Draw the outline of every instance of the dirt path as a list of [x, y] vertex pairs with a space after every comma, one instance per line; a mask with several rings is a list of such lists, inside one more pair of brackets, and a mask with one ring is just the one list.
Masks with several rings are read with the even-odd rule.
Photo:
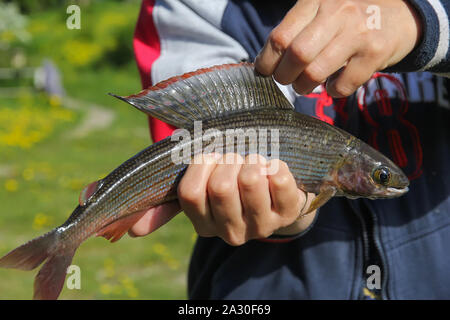
[[64, 100], [64, 105], [72, 109], [83, 109], [88, 110], [87, 114], [78, 126], [74, 128], [74, 129], [67, 133], [67, 137], [73, 139], [77, 139], [82, 138], [86, 136], [91, 132], [108, 128], [112, 123], [116, 116], [115, 112], [105, 107], [71, 98], [66, 97]]

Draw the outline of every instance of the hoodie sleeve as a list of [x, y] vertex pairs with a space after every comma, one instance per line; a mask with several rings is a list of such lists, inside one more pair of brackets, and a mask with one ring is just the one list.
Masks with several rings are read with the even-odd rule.
[[399, 72], [428, 71], [440, 75], [450, 77], [449, 27], [450, 5], [450, 0], [409, 0], [421, 17], [423, 30], [422, 41], [416, 48], [399, 63], [385, 70], [388, 72]]

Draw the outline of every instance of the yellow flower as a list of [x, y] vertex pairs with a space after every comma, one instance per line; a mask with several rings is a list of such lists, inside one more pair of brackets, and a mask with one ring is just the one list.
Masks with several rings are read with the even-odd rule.
[[122, 292], [122, 287], [118, 285], [114, 285], [112, 288], [112, 293], [116, 295], [120, 295]]
[[111, 278], [114, 276], [115, 272], [114, 261], [111, 259], [109, 258], [104, 261], [104, 269], [106, 276], [106, 277]]
[[62, 107], [53, 106], [52, 110], [50, 114], [53, 119], [58, 120], [66, 121], [70, 122], [74, 120], [74, 112], [70, 110], [61, 108]]
[[128, 296], [132, 298], [136, 298], [138, 295], [138, 290], [135, 286], [132, 280], [132, 279], [127, 276], [124, 276], [120, 281], [126, 292]]
[[155, 243], [153, 246], [153, 251], [162, 258], [163, 261], [170, 269], [175, 270], [179, 268], [179, 262], [171, 256], [166, 246], [161, 243]]
[[14, 179], [7, 179], [5, 183], [5, 189], [10, 192], [14, 192], [18, 190], [18, 182]]
[[29, 181], [33, 179], [35, 175], [34, 170], [31, 168], [27, 168], [23, 171], [22, 175], [24, 179], [24, 180]]
[[164, 255], [167, 251], [167, 247], [164, 245], [160, 243], [155, 243], [153, 246], [153, 251], [159, 255]]
[[32, 228], [36, 230], [39, 230], [43, 228], [44, 227], [52, 225], [52, 218], [42, 213], [38, 213], [35, 217], [33, 223]]
[[57, 107], [61, 105], [61, 98], [57, 95], [51, 95], [49, 99], [49, 102], [52, 107]]
[[176, 259], [169, 257], [167, 257], [164, 261], [168, 266], [171, 270], [177, 270], [179, 267], [179, 263]]
[[139, 294], [138, 290], [135, 288], [129, 288], [131, 289], [127, 289], [127, 295], [131, 298], [137, 298]]
[[69, 40], [63, 45], [62, 50], [64, 56], [68, 62], [76, 66], [85, 66], [90, 64], [97, 60], [101, 57], [102, 53], [102, 48], [97, 44], [93, 42], [82, 41], [78, 40]]
[[26, 92], [19, 95], [17, 103], [18, 108], [0, 108], [0, 147], [2, 145], [27, 149], [49, 136], [53, 131], [58, 122], [65, 121], [73, 121], [74, 117], [74, 112], [60, 107], [53, 96], [49, 101], [37, 95], [34, 96]]
[[107, 284], [103, 284], [100, 286], [100, 290], [103, 295], [107, 295], [111, 293], [112, 289], [111, 285]]

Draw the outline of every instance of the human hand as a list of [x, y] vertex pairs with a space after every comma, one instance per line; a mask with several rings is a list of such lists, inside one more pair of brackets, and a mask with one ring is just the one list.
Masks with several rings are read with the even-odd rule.
[[[296, 92], [304, 95], [309, 93], [320, 84], [326, 82], [327, 92], [332, 96], [338, 98], [351, 95], [356, 89], [370, 79], [374, 72], [382, 70], [399, 62], [418, 45], [421, 34], [421, 23], [417, 13], [406, 1], [394, 0], [299, 0], [287, 14], [282, 21], [271, 33], [264, 47], [255, 60], [255, 68], [264, 75], [273, 75], [275, 80], [282, 84], [291, 84]], [[380, 27], [378, 28], [369, 19], [372, 14], [366, 12], [370, 5], [379, 9]]]
[[[193, 224], [196, 231], [200, 236], [207, 237], [218, 236], [231, 245], [240, 245], [252, 239], [265, 238], [274, 233], [287, 235], [299, 233], [307, 228], [313, 222], [315, 211], [297, 220], [300, 215], [307, 210], [315, 195], [310, 193], [307, 198], [305, 193], [297, 188], [295, 181], [286, 164], [275, 159], [278, 170], [272, 174], [267, 174], [267, 168], [275, 164], [271, 162], [266, 162], [263, 157], [258, 157], [259, 161], [254, 165], [247, 156], [246, 159], [234, 154], [226, 156], [203, 155], [200, 161], [196, 161], [188, 167], [178, 186], [178, 198], [182, 208]], [[129, 231], [132, 236], [143, 236], [153, 231], [156, 223], [151, 221], [155, 214], [155, 210], [164, 211], [169, 218], [181, 209], [172, 203], [172, 207], [161, 206], [156, 209], [152, 209]], [[231, 158], [234, 161], [225, 161]]]

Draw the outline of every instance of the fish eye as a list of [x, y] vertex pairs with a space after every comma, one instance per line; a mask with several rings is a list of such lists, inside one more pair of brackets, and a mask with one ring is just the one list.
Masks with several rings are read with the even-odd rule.
[[391, 174], [388, 168], [384, 167], [380, 167], [376, 169], [375, 169], [373, 173], [373, 178], [376, 183], [378, 183], [382, 185], [386, 185], [389, 183], [391, 176]]

